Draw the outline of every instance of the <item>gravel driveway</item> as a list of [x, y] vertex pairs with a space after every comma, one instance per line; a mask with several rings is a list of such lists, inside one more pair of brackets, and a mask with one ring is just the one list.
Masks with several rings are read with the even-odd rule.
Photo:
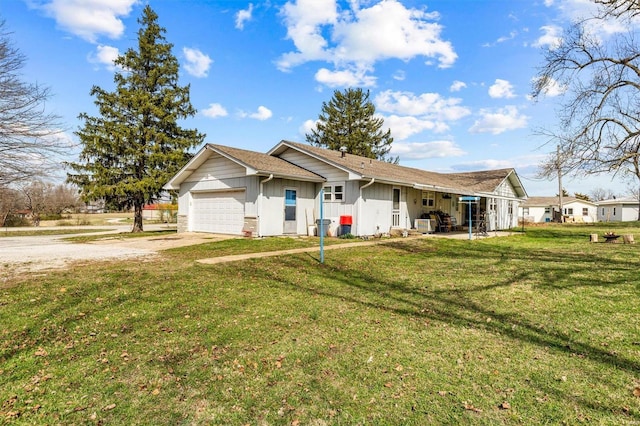
[[[158, 251], [170, 248], [213, 241], [224, 238], [216, 235], [190, 233], [138, 238], [117, 238], [116, 234], [112, 239], [99, 240], [89, 243], [74, 243], [64, 240], [72, 235], [30, 236], [18, 236], [14, 237], [10, 235], [5, 237], [0, 237], [0, 279], [19, 273], [63, 268], [74, 262], [137, 258], [146, 259], [157, 255]], [[127, 232], [128, 228], [114, 227], [109, 233]]]

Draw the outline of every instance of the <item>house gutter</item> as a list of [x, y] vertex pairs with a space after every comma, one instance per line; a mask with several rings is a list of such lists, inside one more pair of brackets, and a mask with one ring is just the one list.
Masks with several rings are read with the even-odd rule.
[[262, 238], [262, 216], [261, 218], [263, 199], [263, 190], [264, 184], [274, 179], [274, 175], [271, 173], [268, 178], [260, 181], [259, 186], [259, 191], [257, 211], [258, 217], [258, 236]]
[[375, 178], [371, 178], [371, 181], [359, 188], [359, 195], [357, 222], [357, 236], [362, 236], [361, 232], [362, 224], [362, 218], [361, 213], [362, 209], [362, 205], [363, 197], [362, 199], [363, 189], [364, 189], [370, 186], [375, 182]]

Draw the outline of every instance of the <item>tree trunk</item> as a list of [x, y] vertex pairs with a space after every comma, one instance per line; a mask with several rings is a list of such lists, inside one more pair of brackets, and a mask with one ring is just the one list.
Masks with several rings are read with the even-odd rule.
[[143, 216], [142, 218], [143, 205], [138, 203], [135, 203], [134, 208], [134, 221], [133, 226], [132, 233], [141, 232], [143, 232]]

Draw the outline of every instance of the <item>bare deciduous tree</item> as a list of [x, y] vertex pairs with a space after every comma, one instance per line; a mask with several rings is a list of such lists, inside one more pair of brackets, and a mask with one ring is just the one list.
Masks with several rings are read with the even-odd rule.
[[611, 189], [597, 188], [591, 190], [589, 194], [592, 200], [597, 201], [595, 202], [614, 198], [617, 195]]
[[599, 174], [604, 173], [633, 177], [640, 183], [640, 51], [633, 32], [620, 33], [604, 41], [587, 30], [586, 20], [575, 24], [567, 30], [561, 43], [546, 50], [544, 64], [540, 69], [533, 88], [533, 98], [540, 98], [552, 84], [567, 88], [558, 115], [559, 119], [558, 130], [545, 130], [540, 132], [559, 145], [559, 156], [550, 156], [540, 169], [550, 177], [552, 171], [558, 171], [558, 158], [562, 159], [562, 170], [575, 174]]
[[20, 192], [12, 188], [4, 187], [0, 186], [0, 226], [6, 226], [8, 217], [16, 212], [20, 207], [22, 196]]
[[622, 17], [632, 18], [640, 15], [640, 2], [637, 0], [594, 0], [595, 3], [603, 6], [601, 17], [607, 17], [624, 18]]
[[[54, 164], [68, 149], [68, 143], [59, 137], [61, 132], [58, 116], [45, 111], [45, 104], [52, 94], [48, 88], [22, 81], [20, 72], [25, 62], [25, 57], [12, 43], [4, 21], [0, 21], [0, 186], [31, 180], [32, 178], [45, 175], [53, 170]], [[59, 169], [59, 162], [54, 166]]]

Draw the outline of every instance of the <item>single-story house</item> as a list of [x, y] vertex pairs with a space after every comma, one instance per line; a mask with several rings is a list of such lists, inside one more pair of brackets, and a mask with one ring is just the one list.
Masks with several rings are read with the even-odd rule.
[[[534, 196], [526, 199], [520, 206], [519, 215], [525, 222], [534, 223], [541, 223], [554, 221], [554, 218], [559, 217], [559, 200], [557, 196], [549, 197], [542, 197]], [[597, 220], [597, 204], [592, 202], [572, 197], [563, 197], [563, 209], [562, 213], [565, 222], [587, 222], [592, 223]]]
[[331, 236], [340, 233], [340, 221], [349, 222], [351, 234], [362, 236], [426, 226], [422, 221], [427, 220], [427, 231], [446, 231], [467, 225], [469, 218], [468, 204], [458, 201], [461, 196], [478, 196], [478, 202], [472, 202], [471, 217], [474, 225], [479, 217], [489, 230], [507, 229], [517, 226], [519, 205], [526, 197], [526, 192], [514, 168], [463, 173], [435, 173], [341, 152], [283, 140], [267, 153], [262, 153], [208, 143], [165, 185], [165, 189], [178, 191], [178, 231], [206, 232], [258, 236], [307, 235], [323, 214]]
[[597, 216], [599, 221], [607, 222], [624, 221], [638, 221], [638, 214], [640, 206], [640, 201], [635, 197], [622, 197], [620, 198], [615, 198], [598, 202], [598, 209]]

